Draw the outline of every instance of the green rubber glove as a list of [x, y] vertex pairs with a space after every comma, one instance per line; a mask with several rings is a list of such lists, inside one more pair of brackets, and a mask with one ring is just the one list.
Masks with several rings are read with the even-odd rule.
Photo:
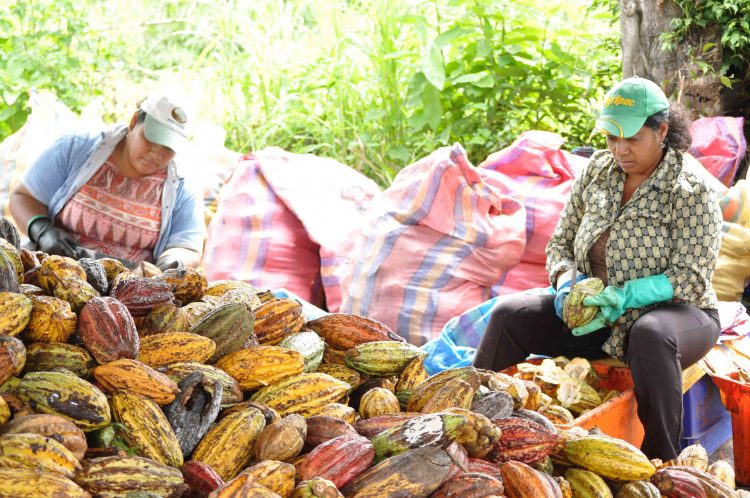
[[669, 300], [674, 297], [674, 290], [666, 275], [660, 274], [629, 281], [621, 288], [610, 286], [606, 287], [600, 294], [584, 298], [584, 305], [591, 306], [599, 306], [607, 323], [611, 323], [624, 314], [625, 310], [629, 308], [638, 308]]
[[599, 311], [592, 321], [587, 324], [582, 326], [576, 327], [571, 331], [574, 336], [580, 336], [588, 334], [594, 332], [603, 328], [607, 326], [605, 317], [601, 311]]

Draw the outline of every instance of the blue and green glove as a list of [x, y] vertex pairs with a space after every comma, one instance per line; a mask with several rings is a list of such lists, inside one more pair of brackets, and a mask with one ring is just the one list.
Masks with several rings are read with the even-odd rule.
[[660, 274], [629, 281], [624, 284], [622, 288], [611, 286], [606, 287], [601, 293], [593, 296], [586, 297], [583, 302], [585, 306], [598, 306], [606, 323], [612, 323], [624, 314], [625, 310], [631, 308], [638, 308], [669, 300], [674, 297], [674, 290], [667, 276]]

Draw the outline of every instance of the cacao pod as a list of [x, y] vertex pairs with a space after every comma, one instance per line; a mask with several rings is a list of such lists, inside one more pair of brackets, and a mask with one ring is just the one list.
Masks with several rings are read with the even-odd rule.
[[188, 268], [169, 269], [165, 270], [155, 278], [163, 281], [170, 285], [175, 298], [179, 300], [182, 304], [187, 304], [199, 300], [203, 295], [207, 288], [207, 281], [205, 275], [201, 272], [193, 268]]
[[311, 449], [331, 439], [344, 435], [357, 435], [357, 432], [351, 424], [339, 418], [328, 416], [317, 415], [306, 418], [306, 430], [305, 445]]
[[328, 404], [340, 400], [349, 391], [349, 385], [326, 374], [316, 373], [302, 373], [281, 380], [259, 390], [252, 396], [252, 400], [266, 405], [278, 411], [280, 415], [284, 416], [291, 413], [298, 413], [304, 416], [316, 415]]
[[255, 455], [257, 460], [267, 460], [288, 461], [298, 456], [301, 452], [305, 443], [307, 432], [307, 423], [302, 415], [292, 414], [285, 417], [279, 421], [265, 426], [258, 436], [255, 442]]
[[254, 348], [243, 349], [227, 354], [218, 360], [216, 365], [238, 381], [242, 390], [251, 390], [260, 388], [289, 377], [303, 372], [304, 366], [304, 357], [296, 351], [273, 346], [259, 346]]
[[246, 348], [258, 346], [258, 341], [253, 330], [255, 319], [253, 312], [242, 303], [229, 303], [212, 310], [190, 329], [190, 332], [209, 338], [216, 343], [216, 350], [208, 361], [213, 363], [225, 355]]
[[40, 412], [59, 415], [70, 420], [85, 431], [91, 430], [109, 425], [111, 419], [109, 405], [106, 397], [101, 391], [91, 384], [71, 374], [59, 372], [30, 372], [25, 375], [19, 385], [19, 393], [22, 399], [27, 402], [36, 410]]
[[599, 310], [598, 306], [587, 306], [583, 304], [584, 298], [596, 295], [603, 291], [605, 287], [601, 279], [595, 278], [587, 278], [575, 284], [572, 292], [565, 296], [563, 303], [563, 320], [570, 329], [588, 324], [596, 315]]
[[245, 410], [233, 413], [219, 420], [199, 442], [193, 454], [193, 459], [205, 463], [215, 470], [225, 481], [232, 479], [251, 461], [254, 454], [254, 442], [265, 425], [263, 414], [255, 408], [249, 408]]
[[86, 349], [71, 344], [55, 342], [41, 342], [29, 344], [26, 350], [26, 360], [24, 369], [24, 373], [33, 372], [45, 372], [54, 370], [56, 368], [64, 368], [83, 378], [88, 377], [92, 369], [96, 366], [96, 362]]
[[27, 325], [31, 317], [32, 309], [32, 302], [30, 298], [20, 293], [12, 292], [0, 292], [0, 334], [10, 336], [14, 336], [20, 333]]
[[55, 473], [42, 473], [35, 469], [3, 467], [0, 470], [0, 498], [41, 497], [91, 498], [90, 494], [85, 491], [71, 480]]
[[66, 301], [54, 297], [44, 296], [31, 296], [32, 308], [30, 318], [23, 333], [23, 337], [26, 342], [66, 342], [76, 329], [77, 323], [77, 318]]
[[179, 391], [177, 384], [167, 376], [136, 360], [124, 358], [96, 367], [93, 371], [93, 376], [105, 392], [109, 393], [123, 389], [143, 396], [152, 400], [161, 406], [172, 402]]
[[275, 299], [263, 304], [255, 310], [255, 333], [259, 342], [266, 345], [276, 345], [287, 336], [300, 331], [304, 324], [304, 318], [302, 314], [302, 305], [294, 299], [282, 298], [280, 299]]
[[193, 372], [200, 371], [206, 379], [210, 381], [206, 387], [212, 395], [211, 382], [218, 381], [222, 386], [222, 403], [227, 404], [232, 404], [241, 402], [243, 398], [242, 392], [237, 381], [225, 372], [213, 366], [195, 362], [177, 362], [159, 368], [158, 370], [165, 374], [177, 383], [181, 382]]
[[488, 454], [487, 459], [499, 464], [512, 460], [531, 465], [538, 463], [550, 454], [560, 441], [558, 434], [533, 421], [516, 417], [512, 417], [505, 419], [496, 419], [492, 421], [502, 432], [500, 438]]
[[122, 303], [111, 297], [97, 297], [88, 301], [81, 311], [79, 318], [79, 332], [82, 342], [100, 364], [104, 364], [122, 358], [133, 359], [137, 357], [140, 347], [140, 340], [133, 319], [128, 310]]
[[86, 437], [82, 430], [69, 420], [56, 415], [40, 414], [31, 414], [17, 417], [3, 426], [2, 434], [15, 434], [30, 433], [51, 438], [65, 446], [77, 460], [82, 461], [87, 448], [87, 442]]
[[159, 367], [180, 362], [204, 362], [212, 356], [216, 347], [215, 343], [211, 339], [196, 334], [185, 332], [172, 332], [147, 336], [141, 339], [140, 350], [137, 359], [142, 362], [152, 367]]
[[115, 420], [123, 426], [117, 429], [118, 433], [129, 446], [134, 448], [143, 456], [172, 467], [179, 467], [183, 462], [183, 456], [177, 439], [173, 430], [164, 414], [155, 402], [138, 394], [125, 391], [117, 391], [112, 396], [112, 410]]
[[365, 342], [386, 341], [406, 342], [403, 338], [378, 321], [359, 315], [340, 313], [331, 313], [306, 323], [306, 327], [314, 331], [324, 339], [326, 343], [339, 350], [347, 350]]
[[375, 455], [375, 451], [373, 445], [368, 439], [358, 435], [344, 435], [332, 439], [317, 446], [307, 455], [299, 468], [299, 474], [300, 480], [307, 480], [317, 477], [322, 477], [331, 481], [340, 489], [362, 472], [369, 468]]
[[181, 496], [188, 489], [179, 470], [147, 458], [131, 456], [114, 456], [88, 459], [82, 461], [82, 470], [75, 476], [75, 482], [87, 491], [98, 497], [107, 498], [118, 498], [123, 497], [132, 492], [149, 493], [156, 496], [173, 497]]
[[111, 290], [111, 296], [121, 302], [128, 310], [132, 316], [137, 317], [146, 316], [156, 305], [165, 304], [171, 302], [174, 298], [170, 284], [160, 280], [142, 277], [130, 277], [119, 282]]

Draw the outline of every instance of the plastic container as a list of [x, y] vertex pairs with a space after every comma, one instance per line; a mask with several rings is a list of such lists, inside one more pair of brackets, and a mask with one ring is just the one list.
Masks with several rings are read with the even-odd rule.
[[724, 405], [731, 412], [735, 474], [736, 481], [745, 485], [750, 485], [750, 385], [737, 382], [737, 373], [732, 373], [730, 377], [714, 376], [713, 381], [719, 387]]
[[622, 391], [619, 395], [575, 419], [573, 423], [557, 426], [561, 429], [568, 429], [575, 426], [588, 430], [596, 427], [607, 435], [621, 439], [637, 447], [641, 445], [644, 435], [644, 430], [637, 414], [637, 405], [634, 394], [632, 377], [628, 368], [603, 365], [591, 362], [600, 379], [600, 385], [604, 388]]
[[722, 403], [720, 389], [712, 382], [710, 377], [706, 375], [696, 382], [683, 396], [683, 433], [680, 442], [681, 448], [697, 443], [701, 444], [710, 454], [732, 437], [731, 424], [731, 416]]

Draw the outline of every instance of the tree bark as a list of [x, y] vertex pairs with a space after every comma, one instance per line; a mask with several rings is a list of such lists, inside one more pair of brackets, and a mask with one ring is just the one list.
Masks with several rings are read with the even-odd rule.
[[[669, 32], [672, 19], [682, 17], [682, 10], [671, 0], [620, 0], [623, 68], [623, 77], [640, 76], [656, 81], [672, 99], [681, 103], [698, 116], [709, 116], [723, 114], [724, 106], [721, 95], [723, 86], [716, 75], [721, 65], [720, 30], [719, 26], [710, 26], [704, 29], [690, 33], [686, 39], [677, 43], [673, 51], [662, 51], [661, 33]], [[714, 74], [704, 74], [695, 64], [696, 59], [705, 62], [713, 68]], [[704, 52], [703, 47], [708, 43], [715, 43], [713, 47]]]

